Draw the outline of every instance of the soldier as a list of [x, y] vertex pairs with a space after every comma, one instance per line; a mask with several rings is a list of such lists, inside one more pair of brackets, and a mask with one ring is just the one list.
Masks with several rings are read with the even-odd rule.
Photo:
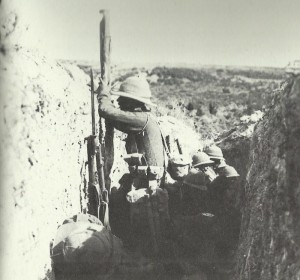
[[225, 167], [226, 165], [225, 159], [224, 159], [222, 151], [218, 146], [214, 145], [208, 147], [204, 150], [207, 155], [208, 155], [210, 159], [214, 161], [214, 163], [213, 167], [216, 173], [219, 174], [220, 170], [221, 169]]
[[177, 215], [173, 217], [174, 227], [178, 237], [178, 243], [184, 248], [197, 255], [197, 258], [211, 263], [211, 256], [212, 258], [214, 240], [217, 232], [214, 215], [208, 213], [209, 206], [208, 204], [208, 187], [212, 178], [216, 178], [216, 175], [211, 167], [215, 163], [203, 152], [199, 152], [192, 157], [192, 167], [188, 175], [185, 176], [183, 182], [183, 189], [182, 210], [181, 215]]
[[182, 200], [183, 192], [182, 194], [183, 183], [184, 179], [189, 172], [191, 162], [190, 158], [183, 155], [179, 155], [175, 157], [172, 157], [169, 163], [168, 168], [168, 172], [166, 175], [166, 179], [165, 186], [168, 192], [169, 196], [169, 208], [170, 214], [174, 215], [176, 214], [180, 214], [182, 210]]
[[[124, 192], [127, 200], [130, 204], [130, 223], [135, 237], [140, 238], [149, 250], [152, 248], [157, 252], [159, 241], [154, 240], [155, 236], [159, 236], [162, 231], [161, 226], [159, 221], [164, 221], [169, 219], [168, 206], [168, 194], [166, 190], [162, 189], [165, 173], [165, 163], [164, 146], [160, 129], [154, 117], [151, 113], [150, 107], [156, 105], [151, 102], [151, 93], [149, 85], [146, 79], [140, 76], [134, 76], [126, 79], [120, 86], [119, 90], [110, 90], [104, 86], [100, 87], [99, 98], [99, 115], [108, 120], [113, 127], [127, 134], [126, 145], [127, 156], [125, 158], [129, 166], [130, 175], [124, 175], [130, 182], [124, 184], [132, 187]], [[119, 104], [119, 108], [117, 108], [111, 103], [110, 94], [119, 96], [117, 100]], [[122, 210], [122, 204], [120, 204], [121, 212], [125, 210], [126, 206]], [[119, 203], [115, 201], [114, 205], [118, 205]], [[146, 217], [141, 216], [142, 211]], [[147, 234], [151, 231], [150, 238]], [[152, 242], [148, 243], [151, 238]]]
[[185, 176], [183, 183], [184, 187], [183, 202], [183, 210], [184, 214], [190, 215], [194, 215], [203, 212], [207, 212], [207, 187], [209, 184], [216, 176], [212, 168], [209, 167], [215, 163], [209, 159], [208, 155], [203, 152], [200, 152], [192, 157], [192, 168], [187, 176]]
[[217, 193], [222, 187], [224, 190], [221, 199], [223, 203], [221, 204], [223, 205], [225, 210], [229, 213], [235, 212], [236, 210], [237, 197], [236, 196], [238, 192], [238, 177], [240, 176], [234, 167], [227, 165], [221, 170], [220, 175], [220, 181], [216, 183], [214, 187], [219, 189], [219, 190], [216, 189]]
[[218, 221], [220, 230], [218, 237], [216, 241], [216, 253], [220, 255], [220, 256], [224, 256], [229, 253], [233, 245], [237, 243], [239, 232], [240, 218], [240, 214], [235, 205], [237, 190], [237, 179], [239, 176], [238, 172], [236, 171], [234, 167], [227, 165], [222, 170], [219, 175], [211, 184], [209, 190], [209, 203], [210, 207], [209, 212], [215, 215]]
[[227, 206], [226, 209], [232, 207], [232, 199], [234, 198], [234, 194], [236, 186], [236, 180], [239, 175], [233, 166], [226, 165], [222, 170], [219, 176], [211, 183], [209, 188], [210, 196], [211, 213], [216, 214], [224, 212], [224, 207]]
[[111, 91], [111, 94], [119, 96], [118, 101], [120, 108], [115, 108], [111, 102], [109, 89], [104, 87], [100, 90], [99, 99], [99, 115], [106, 119], [108, 119], [115, 128], [127, 134], [126, 145], [126, 150], [129, 155], [138, 153], [142, 155], [141, 161], [144, 161], [143, 165], [160, 167], [164, 168], [164, 146], [162, 141], [160, 129], [153, 115], [151, 115], [151, 111], [149, 106], [157, 106], [150, 101], [151, 93], [149, 85], [146, 79], [138, 76], [134, 76], [126, 79], [120, 86], [119, 91]]
[[193, 159], [192, 166], [193, 168], [201, 171], [205, 174], [208, 181], [211, 182], [217, 177], [217, 175], [214, 170], [213, 167], [215, 164], [216, 163], [212, 160], [210, 158], [205, 152], [200, 152], [193, 156], [192, 161]]
[[182, 155], [177, 155], [179, 156], [172, 157], [169, 162], [168, 171], [168, 172], [172, 178], [173, 179], [179, 181], [183, 181], [184, 178], [189, 172], [191, 161], [189, 157]]

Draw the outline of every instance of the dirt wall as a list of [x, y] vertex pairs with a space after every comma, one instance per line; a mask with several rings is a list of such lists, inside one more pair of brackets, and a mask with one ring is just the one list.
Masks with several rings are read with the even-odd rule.
[[39, 50], [20, 44], [16, 35], [27, 31], [18, 25], [18, 17], [13, 13], [9, 13], [5, 24], [7, 28], [1, 30], [0, 74], [1, 84], [1, 151], [0, 155], [1, 171], [1, 257], [0, 279], [45, 279], [50, 268], [49, 245], [56, 231], [57, 227], [64, 219], [81, 211], [84, 206], [83, 179], [82, 175], [85, 171], [85, 164], [86, 151], [83, 139], [90, 133], [89, 90], [87, 85], [88, 77], [74, 64], [61, 64], [43, 55]]
[[299, 218], [300, 202], [299, 196], [300, 190], [300, 164], [299, 160], [300, 148], [299, 138], [300, 134], [300, 76], [289, 80], [286, 84], [284, 90], [276, 94], [272, 107], [256, 127], [250, 146], [249, 168], [246, 180], [245, 191], [245, 197], [243, 211], [236, 279], [300, 279], [300, 274], [299, 238], [300, 228]]

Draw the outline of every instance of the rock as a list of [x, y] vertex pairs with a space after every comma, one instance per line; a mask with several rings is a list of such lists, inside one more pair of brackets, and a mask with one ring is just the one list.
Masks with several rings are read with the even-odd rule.
[[299, 159], [300, 151], [300, 76], [289, 80], [283, 92], [278, 92], [275, 97], [273, 106], [256, 126], [250, 147], [249, 169], [246, 180], [242, 222], [238, 254], [237, 279], [300, 279], [300, 240], [299, 236], [300, 230], [299, 214], [300, 206], [300, 163]]

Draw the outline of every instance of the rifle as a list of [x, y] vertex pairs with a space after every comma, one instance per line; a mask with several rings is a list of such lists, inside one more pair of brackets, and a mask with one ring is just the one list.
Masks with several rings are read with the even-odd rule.
[[[109, 227], [108, 216], [108, 197], [110, 186], [110, 180], [108, 175], [106, 179], [104, 172], [104, 166], [106, 174], [109, 174], [111, 170], [113, 162], [113, 155], [114, 153], [113, 146], [114, 128], [105, 120], [105, 136], [103, 130], [101, 116], [99, 122], [100, 127], [99, 131], [100, 137], [100, 144], [98, 150], [97, 164], [97, 168], [100, 180], [99, 179], [101, 195], [100, 218], [103, 222], [105, 226]], [[110, 86], [110, 46], [111, 42], [109, 22], [109, 10], [101, 10], [102, 18], [100, 22], [100, 69], [101, 75], [100, 82], [106, 85], [106, 86]], [[102, 153], [105, 154], [105, 163], [102, 157]]]
[[[110, 15], [109, 10], [101, 10], [100, 12], [102, 16], [100, 23], [99, 29], [100, 49], [100, 76], [101, 74], [100, 83], [104, 86], [110, 88], [111, 81], [110, 74], [111, 67], [110, 65], [111, 47], [110, 24]], [[103, 120], [102, 121], [100, 116], [100, 122], [99, 120], [100, 128], [100, 140], [103, 145], [102, 153], [105, 155], [105, 163], [104, 168], [106, 176], [105, 178], [106, 188], [110, 194], [110, 185], [111, 181], [109, 176], [106, 175], [111, 173], [112, 168], [114, 160], [114, 128], [107, 119]]]
[[98, 142], [99, 143], [96, 147], [96, 161], [98, 177], [100, 189], [100, 193], [99, 195], [100, 201], [99, 214], [99, 218], [102, 222], [105, 227], [109, 229], [110, 229], [109, 220], [109, 209], [108, 204], [109, 202], [108, 191], [105, 186], [105, 185], [104, 162], [102, 154], [102, 144]]
[[[105, 187], [105, 182], [103, 165], [104, 165], [103, 161], [101, 145], [97, 136], [95, 122], [95, 114], [94, 89], [93, 72], [91, 68], [90, 72], [91, 86], [91, 102], [92, 124], [92, 135], [91, 135], [84, 139], [87, 140], [88, 159], [89, 175], [89, 187], [88, 191], [89, 207], [89, 213], [99, 218], [106, 227], [110, 228], [109, 224], [108, 201], [108, 192]], [[96, 161], [96, 167], [94, 166]]]
[[92, 126], [92, 134], [84, 139], [87, 143], [88, 168], [89, 172], [89, 179], [87, 192], [88, 200], [88, 213], [97, 217], [99, 217], [99, 196], [100, 192], [99, 185], [96, 178], [96, 168], [95, 164], [96, 156], [96, 147], [98, 146], [96, 132], [95, 123], [95, 119], [94, 96], [94, 92], [93, 73], [91, 69], [90, 73], [91, 83], [91, 104]]

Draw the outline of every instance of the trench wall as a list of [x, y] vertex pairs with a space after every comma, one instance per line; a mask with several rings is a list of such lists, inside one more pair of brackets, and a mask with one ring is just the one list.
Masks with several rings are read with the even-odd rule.
[[0, 154], [1, 170], [1, 202], [0, 209], [1, 217], [0, 222], [1, 238], [0, 279], [43, 279], [52, 277], [49, 253], [49, 245], [56, 232], [57, 227], [64, 219], [81, 211], [85, 208], [84, 182], [86, 151], [84, 139], [90, 132], [89, 89], [87, 85], [89, 78], [75, 65], [71, 63], [60, 63], [44, 55], [38, 50], [19, 43], [18, 37], [27, 31], [19, 28], [17, 14], [9, 13], [5, 23], [6, 30], [1, 29], [0, 75], [1, 85], [1, 150]]
[[282, 91], [278, 92], [269, 111], [257, 125], [250, 146], [250, 154], [246, 182], [244, 190], [245, 196], [242, 211], [242, 219], [239, 248], [237, 254], [237, 270], [236, 279], [300, 279], [300, 273], [300, 225], [299, 221], [300, 199], [300, 163], [299, 159], [300, 151], [300, 76], [289, 79], [286, 83]]

